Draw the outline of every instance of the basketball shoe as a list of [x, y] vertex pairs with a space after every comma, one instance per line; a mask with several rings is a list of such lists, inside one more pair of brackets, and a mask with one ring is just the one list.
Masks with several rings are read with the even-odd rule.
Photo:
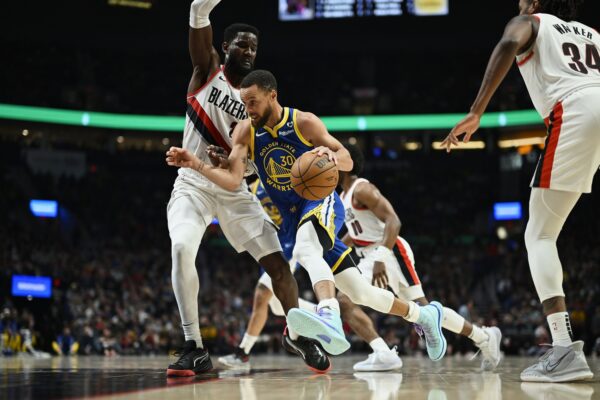
[[592, 379], [593, 375], [587, 363], [583, 349], [583, 341], [577, 341], [568, 346], [562, 346], [556, 345], [550, 348], [543, 356], [539, 358], [538, 362], [523, 371], [520, 376], [522, 381], [529, 382], [550, 382], [558, 383]]
[[385, 371], [389, 371], [401, 368], [403, 364], [401, 358], [399, 357], [395, 347], [386, 351], [375, 351], [369, 355], [366, 360], [356, 363], [353, 367], [355, 371], [366, 372]]
[[316, 314], [299, 308], [294, 308], [289, 311], [287, 317], [287, 321], [291, 328], [301, 336], [318, 341], [326, 352], [333, 355], [339, 355], [346, 351], [350, 348], [350, 343], [346, 340], [342, 326], [342, 322], [338, 311], [327, 307], [322, 307]]
[[167, 376], [173, 377], [174, 376], [186, 377], [191, 376], [212, 370], [213, 366], [207, 350], [201, 348], [197, 348], [195, 340], [189, 340], [185, 342], [183, 348], [175, 355], [179, 355], [179, 359], [174, 363], [169, 365], [167, 371]]
[[327, 373], [331, 368], [331, 363], [329, 358], [323, 349], [319, 346], [318, 342], [299, 336], [297, 340], [292, 340], [289, 336], [287, 327], [286, 326], [283, 336], [283, 346], [289, 353], [300, 355], [308, 367], [313, 371], [317, 373]]
[[226, 367], [231, 368], [250, 368], [249, 355], [245, 353], [243, 349], [239, 347], [236, 347], [233, 354], [226, 355], [218, 358], [219, 363], [220, 363]]
[[443, 307], [439, 302], [433, 301], [429, 305], [421, 306], [419, 318], [416, 322], [417, 327], [414, 328], [419, 332], [422, 332], [422, 336], [424, 337], [428, 354], [431, 360], [438, 361], [442, 359], [446, 352], [447, 347], [447, 343], [442, 331]]

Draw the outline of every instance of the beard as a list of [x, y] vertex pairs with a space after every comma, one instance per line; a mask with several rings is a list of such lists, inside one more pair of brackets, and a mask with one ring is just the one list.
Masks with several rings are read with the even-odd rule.
[[228, 57], [226, 64], [229, 70], [230, 70], [235, 74], [243, 78], [244, 77], [254, 70], [254, 65], [251, 61], [251, 65], [249, 67], [243, 64], [239, 59], [235, 59], [231, 57]]
[[265, 112], [256, 122], [257, 123], [252, 123], [253, 127], [256, 129], [261, 127], [264, 126], [270, 117], [272, 113], [272, 109], [269, 105], [269, 107]]

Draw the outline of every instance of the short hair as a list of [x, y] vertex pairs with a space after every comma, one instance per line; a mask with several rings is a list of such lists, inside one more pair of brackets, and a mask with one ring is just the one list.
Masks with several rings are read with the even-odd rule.
[[364, 167], [364, 156], [360, 148], [356, 145], [350, 144], [346, 144], [345, 147], [349, 152], [352, 160], [353, 160], [353, 167], [349, 174], [359, 176], [363, 171]]
[[253, 33], [258, 39], [259, 34], [259, 30], [255, 27], [251, 25], [243, 23], [235, 23], [230, 25], [225, 29], [224, 34], [224, 41], [229, 43], [236, 37], [238, 33], [243, 32]]
[[247, 75], [241, 82], [241, 88], [248, 88], [255, 85], [260, 89], [267, 92], [273, 90], [277, 90], [277, 82], [275, 76], [270, 72], [266, 70], [254, 70]]
[[563, 20], [568, 21], [572, 21], [576, 19], [579, 11], [579, 7], [583, 4], [584, 0], [538, 0], [540, 7], [540, 12], [550, 14], [555, 16]]

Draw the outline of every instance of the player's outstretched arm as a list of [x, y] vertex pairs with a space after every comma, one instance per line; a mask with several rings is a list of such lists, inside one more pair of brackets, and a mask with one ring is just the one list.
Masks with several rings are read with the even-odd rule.
[[212, 10], [221, 0], [194, 0], [190, 8], [189, 51], [193, 67], [193, 73], [188, 88], [188, 93], [192, 93], [199, 89], [207, 80], [210, 74], [218, 68], [220, 63], [219, 55], [213, 46], [213, 33], [209, 18], [209, 15]]
[[401, 222], [393, 207], [386, 197], [382, 195], [376, 186], [367, 182], [363, 182], [356, 185], [353, 194], [353, 202], [358, 204], [374, 213], [377, 218], [381, 220], [385, 224], [384, 237], [381, 244], [389, 249], [393, 249], [401, 227]]
[[232, 150], [228, 158], [229, 164], [227, 169], [212, 165], [206, 163], [185, 149], [175, 147], [171, 147], [167, 153], [166, 161], [168, 165], [173, 166], [193, 169], [201, 174], [214, 183], [229, 191], [234, 191], [241, 185], [248, 162], [249, 132], [249, 119], [238, 124], [233, 133], [233, 139]]
[[522, 53], [532, 46], [536, 39], [539, 26], [538, 18], [528, 15], [514, 17], [507, 25], [502, 38], [495, 48], [490, 59], [478, 94], [471, 108], [470, 113], [455, 126], [441, 145], [450, 153], [451, 146], [459, 144], [458, 137], [464, 134], [463, 142], [468, 142], [480, 125], [480, 120], [492, 97], [510, 69], [517, 55]]
[[298, 127], [303, 136], [316, 147], [312, 152], [316, 152], [320, 155], [327, 154], [330, 160], [334, 162], [340, 171], [351, 171], [353, 167], [353, 162], [348, 151], [337, 139], [330, 135], [324, 124], [318, 117], [311, 113], [298, 111], [297, 121]]

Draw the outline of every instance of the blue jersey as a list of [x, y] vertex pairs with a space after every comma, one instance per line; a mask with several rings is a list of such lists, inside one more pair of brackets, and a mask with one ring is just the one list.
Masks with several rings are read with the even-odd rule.
[[312, 150], [314, 146], [302, 135], [297, 124], [297, 110], [285, 107], [281, 121], [275, 127], [271, 128], [265, 126], [258, 128], [251, 127], [250, 156], [256, 165], [256, 169], [267, 194], [280, 213], [282, 220], [279, 236], [281, 243], [290, 243], [295, 244], [296, 231], [300, 225], [309, 220], [313, 221], [324, 229], [330, 240], [329, 246], [325, 248], [324, 258], [334, 271], [351, 251], [336, 237], [344, 222], [344, 208], [341, 200], [335, 192], [321, 200], [313, 201], [302, 198], [291, 188], [291, 168], [298, 157], [307, 152]]
[[260, 179], [273, 202], [280, 210], [289, 210], [300, 204], [304, 200], [291, 188], [291, 169], [295, 161], [303, 154], [313, 149], [313, 145], [303, 137], [296, 124], [297, 110], [286, 107], [281, 121], [272, 129], [265, 126], [257, 129], [251, 128], [252, 132], [250, 147], [251, 159], [255, 162]]

